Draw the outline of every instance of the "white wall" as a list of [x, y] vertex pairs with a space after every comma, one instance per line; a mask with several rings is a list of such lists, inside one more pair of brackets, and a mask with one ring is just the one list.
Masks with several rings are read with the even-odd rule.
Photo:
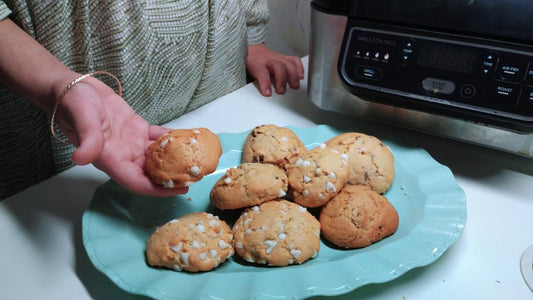
[[311, 0], [268, 0], [270, 10], [269, 35], [266, 42], [267, 46], [271, 49], [287, 55], [295, 55], [301, 57], [308, 54], [308, 48], [310, 28], [310, 4]]

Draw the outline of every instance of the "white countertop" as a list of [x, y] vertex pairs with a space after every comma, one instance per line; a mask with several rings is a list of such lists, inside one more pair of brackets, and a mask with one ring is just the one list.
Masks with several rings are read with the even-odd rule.
[[[390, 282], [365, 286], [335, 299], [510, 299], [533, 299], [533, 294], [522, 278], [519, 261], [523, 251], [533, 243], [533, 160], [527, 158], [381, 124], [371, 123], [318, 109], [307, 99], [306, 81], [299, 90], [290, 90], [283, 96], [275, 95], [270, 98], [262, 98], [252, 83], [171, 122], [167, 126], [173, 128], [207, 127], [217, 133], [246, 131], [259, 124], [293, 125], [301, 127], [311, 127], [317, 124], [325, 124], [340, 128], [355, 128], [359, 131], [400, 142], [403, 146], [424, 148], [439, 162], [450, 167], [467, 196], [467, 223], [459, 240], [436, 261], [428, 266], [417, 268]], [[92, 166], [77, 166], [7, 199], [0, 203], [0, 299], [125, 299], [144, 298], [125, 293], [91, 265], [82, 243], [81, 217], [96, 188], [108, 180], [108, 176]]]

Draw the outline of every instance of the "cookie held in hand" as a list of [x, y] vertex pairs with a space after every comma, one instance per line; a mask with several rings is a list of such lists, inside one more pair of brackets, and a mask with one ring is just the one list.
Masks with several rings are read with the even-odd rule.
[[222, 153], [222, 148], [217, 135], [205, 128], [198, 128], [194, 129], [178, 129], [172, 130], [161, 136], [153, 143], [149, 147], [146, 154], [146, 171], [154, 182], [168, 188], [187, 187], [200, 180], [206, 175], [215, 171]]

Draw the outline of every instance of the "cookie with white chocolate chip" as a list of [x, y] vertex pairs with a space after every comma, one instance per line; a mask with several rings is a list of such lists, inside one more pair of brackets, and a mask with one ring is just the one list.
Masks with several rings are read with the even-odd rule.
[[347, 185], [342, 191], [322, 208], [319, 219], [321, 224], [322, 234], [327, 240], [340, 247], [347, 248], [357, 248], [366, 247], [386, 237], [391, 235], [397, 230], [399, 223], [399, 217], [396, 210], [386, 197], [376, 192], [365, 186]]
[[281, 127], [270, 124], [257, 126], [249, 133], [243, 145], [242, 160], [243, 163], [249, 162], [273, 164], [285, 170], [287, 165], [294, 160], [301, 154], [307, 151], [306, 147], [293, 131], [286, 127]]
[[346, 132], [335, 137], [326, 142], [326, 145], [343, 153], [348, 156], [350, 173], [348, 183], [354, 185], [364, 185], [379, 193], [383, 193], [388, 190], [392, 183], [394, 176], [394, 158], [390, 149], [386, 146], [376, 137], [356, 132]]
[[179, 271], [197, 272], [204, 271], [209, 271], [215, 268], [235, 253], [232, 247], [232, 231], [226, 223], [210, 213], [200, 212], [185, 215], [177, 219], [172, 220], [155, 230], [147, 242], [146, 251], [146, 256], [148, 264], [155, 267], [162, 267]]
[[276, 166], [270, 164], [252, 163], [243, 163], [234, 168], [229, 168], [223, 176], [216, 182], [211, 191], [210, 196], [211, 201], [218, 209], [236, 209], [258, 205], [264, 202], [280, 198], [285, 196], [288, 188], [287, 176], [283, 170]]
[[347, 158], [346, 156], [333, 149], [326, 147], [324, 143], [319, 146], [301, 155], [294, 163], [289, 165], [288, 170], [289, 194], [292, 200], [297, 203], [307, 207], [318, 207], [323, 205], [336, 195], [347, 183], [349, 172]]
[[260, 205], [249, 208], [243, 211], [233, 227], [234, 240], [233, 245], [237, 254], [245, 260], [251, 263], [264, 264], [272, 266], [285, 266], [295, 264], [300, 264], [316, 256], [320, 248], [320, 222], [304, 207], [283, 199], [266, 202]]
[[220, 141], [214, 133], [205, 128], [198, 128], [194, 129], [178, 129], [172, 130], [161, 136], [153, 143], [149, 147], [146, 154], [146, 160], [145, 164], [147, 172], [154, 182], [168, 188], [189, 186], [216, 170], [222, 151]]

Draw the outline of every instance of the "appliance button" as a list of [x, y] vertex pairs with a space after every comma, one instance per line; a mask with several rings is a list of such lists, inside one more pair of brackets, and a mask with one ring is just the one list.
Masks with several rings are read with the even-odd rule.
[[382, 78], [383, 72], [378, 68], [367, 66], [359, 66], [356, 71], [356, 75], [361, 78], [373, 80], [378, 80]]
[[477, 91], [476, 92], [476, 87], [472, 84], [466, 84], [461, 87], [460, 94], [463, 98], [468, 99], [474, 97]]
[[502, 80], [514, 82], [520, 82], [523, 80], [526, 69], [526, 65], [522, 63], [514, 62], [510, 62], [502, 61], [499, 65], [497, 73], [498, 73], [498, 75]]
[[492, 77], [496, 69], [496, 65], [498, 61], [498, 57], [496, 53], [495, 53], [490, 52], [485, 54], [482, 58], [481, 63], [481, 77], [485, 78]]
[[422, 81], [422, 85], [423, 89], [429, 92], [436, 94], [452, 94], [455, 90], [455, 83], [447, 80], [443, 80], [441, 79], [428, 77]]
[[523, 92], [519, 101], [518, 108], [521, 114], [529, 116], [533, 116], [533, 87], [526, 87], [523, 91]]
[[526, 83], [530, 85], [533, 85], [533, 63], [530, 63], [530, 66], [527, 72], [526, 77]]
[[518, 97], [520, 96], [521, 88], [519, 85], [503, 82], [495, 82], [491, 89], [491, 96], [489, 102], [492, 108], [507, 110], [507, 111], [514, 110], [518, 101]]

